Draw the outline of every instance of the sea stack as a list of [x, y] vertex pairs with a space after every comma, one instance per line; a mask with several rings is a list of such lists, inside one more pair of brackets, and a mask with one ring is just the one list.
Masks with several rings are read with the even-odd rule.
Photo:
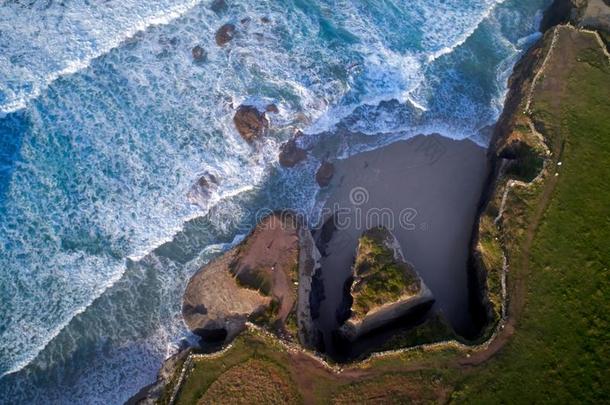
[[348, 318], [339, 330], [340, 336], [350, 341], [354, 341], [363, 335], [387, 325], [409, 314], [425, 305], [431, 305], [434, 300], [432, 293], [424, 283], [415, 270], [405, 259], [399, 244], [394, 235], [384, 227], [377, 227], [364, 232], [359, 241], [356, 253], [356, 258], [352, 270], [352, 276], [347, 283], [348, 299], [351, 303], [351, 311]]

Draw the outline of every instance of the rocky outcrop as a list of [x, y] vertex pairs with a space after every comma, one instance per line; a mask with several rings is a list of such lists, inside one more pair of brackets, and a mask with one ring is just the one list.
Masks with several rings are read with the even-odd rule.
[[434, 300], [433, 295], [410, 264], [406, 262], [398, 241], [391, 232], [384, 228], [379, 227], [370, 229], [364, 233], [360, 239], [356, 254], [356, 259], [352, 270], [353, 280], [349, 289], [349, 294], [351, 298], [351, 312], [349, 318], [339, 329], [339, 333], [342, 338], [353, 341], [370, 332], [385, 326], [392, 322], [409, 315], [422, 306], [431, 304]]
[[207, 53], [204, 48], [199, 45], [193, 47], [191, 52], [194, 61], [200, 63], [204, 62], [207, 58]]
[[277, 114], [279, 113], [279, 109], [275, 104], [271, 103], [272, 104], [268, 104], [265, 108], [265, 111], [269, 113]]
[[199, 205], [203, 207], [207, 206], [208, 201], [214, 191], [215, 192], [218, 188], [219, 184], [219, 180], [212, 172], [207, 172], [201, 176], [193, 186], [192, 186], [187, 195], [188, 200], [190, 203]]
[[189, 280], [183, 299], [183, 316], [189, 329], [206, 340], [219, 341], [229, 341], [245, 328], [245, 323], [249, 320], [274, 331], [279, 335], [290, 339], [298, 337], [307, 345], [314, 341], [309, 303], [312, 276], [318, 266], [319, 255], [309, 231], [302, 225], [297, 216], [289, 212], [276, 212], [262, 219], [252, 232], [243, 242], [203, 268]]
[[236, 33], [236, 27], [232, 24], [228, 23], [221, 26], [217, 31], [215, 35], [215, 39], [218, 46], [224, 46], [233, 39]]
[[318, 169], [316, 173], [315, 178], [317, 182], [320, 187], [327, 187], [330, 183], [334, 175], [335, 167], [331, 162], [325, 161], [324, 160]]
[[280, 149], [279, 158], [279, 162], [281, 166], [289, 168], [293, 167], [307, 158], [307, 151], [301, 148], [297, 144], [296, 139], [291, 139], [283, 144]]
[[246, 141], [250, 143], [266, 134], [269, 127], [269, 122], [264, 112], [260, 112], [256, 107], [249, 105], [241, 105], [237, 110], [233, 120], [236, 128], [238, 132]]
[[271, 297], [265, 296], [258, 291], [240, 286], [230, 271], [230, 267], [238, 257], [238, 249], [233, 249], [203, 268], [191, 278], [184, 294], [182, 312], [185, 322], [191, 331], [208, 341], [230, 341], [245, 328], [246, 321], [252, 314], [264, 312], [271, 302]]

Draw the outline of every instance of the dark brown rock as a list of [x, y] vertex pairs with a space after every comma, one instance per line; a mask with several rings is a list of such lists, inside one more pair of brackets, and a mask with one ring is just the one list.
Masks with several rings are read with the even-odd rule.
[[278, 107], [274, 104], [273, 103], [266, 106], [266, 112], [273, 113], [277, 114], [279, 111]]
[[281, 166], [286, 167], [293, 167], [299, 163], [307, 158], [307, 154], [306, 150], [299, 148], [296, 143], [296, 139], [292, 139], [282, 145], [279, 156], [279, 162]]
[[216, 33], [215, 38], [216, 42], [219, 46], [223, 46], [229, 42], [234, 38], [236, 29], [235, 25], [228, 23], [220, 27]]
[[320, 187], [325, 187], [329, 185], [334, 175], [334, 171], [335, 169], [333, 164], [329, 162], [325, 161], [321, 165], [316, 173], [316, 180]]
[[269, 126], [269, 122], [264, 112], [259, 112], [257, 108], [249, 105], [241, 105], [238, 109], [234, 117], [234, 123], [237, 130], [242, 137], [248, 142], [252, 142], [257, 138], [259, 138], [265, 134]]
[[267, 17], [262, 17], [261, 20], [261, 22], [266, 24], [271, 22], [271, 20]]
[[206, 60], [207, 58], [207, 53], [204, 49], [204, 48], [198, 45], [192, 48], [192, 55], [193, 59], [197, 62], [202, 62]]

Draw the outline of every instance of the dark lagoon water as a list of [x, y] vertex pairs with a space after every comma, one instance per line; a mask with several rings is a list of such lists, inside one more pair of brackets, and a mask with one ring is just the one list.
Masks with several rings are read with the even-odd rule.
[[[28, 2], [6, 1], [0, 3], [0, 403], [121, 403], [154, 379], [158, 366], [188, 334], [180, 316], [181, 295], [189, 275], [247, 231], [261, 209], [294, 208], [314, 217], [320, 206], [313, 174], [321, 159], [348, 156], [360, 150], [375, 148], [402, 137], [435, 132], [454, 139], [470, 138], [485, 146], [487, 127], [497, 120], [505, 95], [507, 77], [519, 56], [535, 38], [543, 0], [230, 1], [224, 11], [212, 11], [209, 1], [183, 0], [110, 0], [106, 2], [34, 0]], [[297, 170], [280, 169], [277, 159], [278, 146], [298, 128], [307, 135], [301, 140], [308, 145], [332, 138], [338, 127], [366, 135], [341, 146], [333, 156], [318, 152]], [[272, 118], [273, 131], [258, 147], [249, 147], [237, 134], [232, 123], [234, 108], [242, 102], [262, 106], [273, 101], [280, 109]], [[214, 43], [214, 32], [227, 21], [236, 24], [238, 36], [222, 49]], [[207, 196], [189, 192], [203, 173], [212, 173], [221, 181]], [[207, 61], [196, 64], [190, 53], [195, 44], [207, 49]]]

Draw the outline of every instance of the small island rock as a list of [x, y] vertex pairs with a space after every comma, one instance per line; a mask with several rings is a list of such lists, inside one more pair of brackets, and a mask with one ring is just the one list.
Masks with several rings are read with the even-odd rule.
[[249, 105], [243, 105], [238, 108], [234, 118], [234, 123], [236, 128], [239, 133], [246, 141], [250, 143], [264, 135], [269, 127], [269, 122], [264, 112], [259, 112], [256, 107]]
[[279, 109], [278, 108], [275, 104], [271, 103], [272, 104], [267, 105], [265, 109], [266, 111], [267, 112], [276, 114], [279, 113]]
[[236, 29], [235, 25], [228, 23], [220, 27], [216, 33], [215, 38], [216, 42], [219, 46], [223, 46], [229, 42], [233, 39], [235, 35]]
[[204, 48], [198, 45], [192, 48], [192, 55], [193, 59], [197, 62], [204, 62], [207, 58], [207, 53]]
[[383, 327], [421, 308], [430, 307], [434, 301], [433, 295], [413, 267], [405, 259], [399, 243], [395, 236], [385, 228], [377, 227], [365, 231], [361, 237], [357, 248], [355, 262], [352, 269], [352, 276], [346, 283], [347, 307], [345, 323], [340, 327], [339, 334], [351, 342], [372, 331]]

